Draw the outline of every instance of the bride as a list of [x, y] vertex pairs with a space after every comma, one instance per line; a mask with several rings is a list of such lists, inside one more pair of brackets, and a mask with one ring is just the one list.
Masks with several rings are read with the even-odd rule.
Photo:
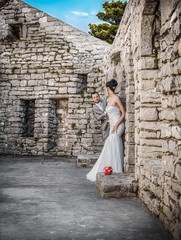
[[125, 126], [123, 120], [125, 116], [125, 111], [122, 103], [120, 99], [114, 92], [115, 89], [117, 85], [117, 81], [113, 79], [106, 83], [106, 87], [105, 91], [108, 95], [106, 111], [108, 115], [110, 124], [110, 132], [108, 137], [105, 142], [104, 146], [100, 155], [98, 159], [93, 167], [90, 172], [86, 175], [87, 179], [91, 181], [95, 181], [96, 179], [96, 174], [99, 172], [103, 172], [104, 167], [106, 166], [110, 166], [113, 168], [113, 172], [123, 172], [123, 157], [124, 159], [123, 145], [121, 137], [124, 131]]

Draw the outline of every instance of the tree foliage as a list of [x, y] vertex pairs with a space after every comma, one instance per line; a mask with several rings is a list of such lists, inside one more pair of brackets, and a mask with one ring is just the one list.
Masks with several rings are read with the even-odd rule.
[[111, 2], [106, 1], [106, 2], [102, 4], [104, 11], [105, 12], [99, 12], [95, 15], [101, 20], [106, 22], [108, 23], [97, 24], [99, 25], [89, 23], [90, 32], [89, 33], [94, 36], [100, 39], [105, 41], [110, 44], [114, 43], [113, 42], [119, 26], [119, 24], [124, 13], [127, 3], [128, 2], [116, 1], [112, 0]]

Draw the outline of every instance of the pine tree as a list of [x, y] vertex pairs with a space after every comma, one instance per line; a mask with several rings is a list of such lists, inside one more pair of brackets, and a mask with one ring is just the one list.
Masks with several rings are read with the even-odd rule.
[[125, 2], [121, 1], [116, 1], [112, 0], [112, 2], [110, 2], [106, 1], [106, 2], [102, 4], [104, 11], [105, 12], [98, 12], [96, 16], [101, 20], [106, 22], [108, 23], [97, 24], [99, 25], [89, 23], [90, 32], [89, 33], [94, 36], [100, 39], [105, 41], [110, 44], [114, 43], [113, 42], [119, 26], [119, 24], [124, 13], [127, 4], [126, 0]]

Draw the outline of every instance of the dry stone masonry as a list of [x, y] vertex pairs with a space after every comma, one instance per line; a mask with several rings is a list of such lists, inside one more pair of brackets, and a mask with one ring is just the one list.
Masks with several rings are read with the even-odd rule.
[[102, 145], [100, 128], [99, 123], [95, 121], [92, 112], [92, 105], [90, 97], [92, 91], [97, 90], [101, 92], [102, 84], [105, 80], [100, 68], [99, 67], [103, 57], [109, 46], [108, 44], [85, 33], [69, 25], [34, 8], [19, 0], [15, 1], [4, 1], [0, 0], [0, 5], [1, 9], [0, 16], [0, 40], [1, 68], [0, 72], [1, 84], [1, 116], [0, 129], [1, 133], [0, 142], [0, 152], [6, 154], [31, 155], [54, 155], [61, 156], [63, 155], [75, 157], [80, 153], [85, 153], [92, 154], [100, 152]]
[[139, 196], [152, 212], [158, 216], [163, 222], [165, 226], [173, 235], [176, 240], [181, 239], [181, 37], [181, 0], [130, 0], [128, 4], [120, 25], [116, 38], [111, 48], [105, 58], [104, 69], [106, 80], [115, 77], [119, 82], [122, 91], [120, 96], [126, 99], [126, 119], [125, 142], [125, 171], [130, 172], [134, 171], [139, 188]]

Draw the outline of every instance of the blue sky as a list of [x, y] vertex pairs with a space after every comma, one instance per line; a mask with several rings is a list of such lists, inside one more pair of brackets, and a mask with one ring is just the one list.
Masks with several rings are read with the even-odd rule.
[[92, 23], [98, 24], [103, 22], [96, 17], [96, 15], [99, 11], [103, 11], [102, 4], [106, 1], [104, 0], [24, 0], [24, 2], [28, 3], [28, 4], [45, 12], [55, 17], [60, 19], [65, 22], [86, 32], [88, 32], [89, 28], [87, 24]]

